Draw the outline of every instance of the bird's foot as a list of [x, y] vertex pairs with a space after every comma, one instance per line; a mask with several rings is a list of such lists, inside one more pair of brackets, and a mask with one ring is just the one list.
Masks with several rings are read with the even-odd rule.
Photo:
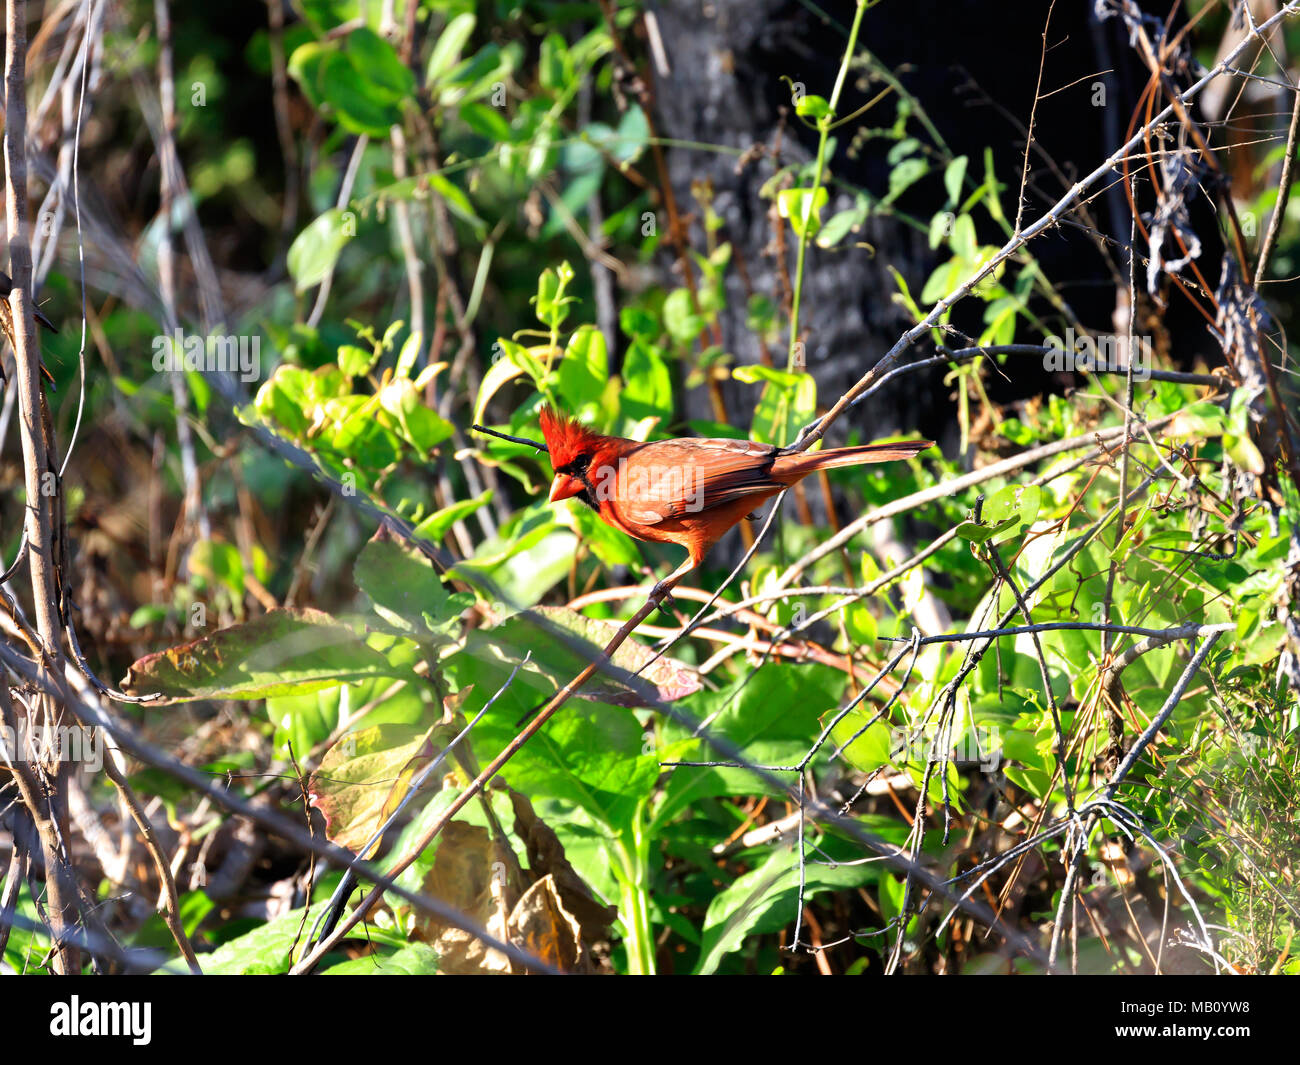
[[672, 587], [665, 582], [659, 582], [653, 588], [648, 598], [664, 615], [671, 616], [671, 610], [677, 605], [670, 593]]

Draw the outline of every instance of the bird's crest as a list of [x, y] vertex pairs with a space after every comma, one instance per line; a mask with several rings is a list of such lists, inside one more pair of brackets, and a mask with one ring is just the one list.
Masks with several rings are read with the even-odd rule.
[[548, 447], [552, 468], [557, 471], [573, 462], [579, 455], [590, 451], [595, 434], [574, 419], [550, 407], [542, 407], [539, 412], [539, 422]]

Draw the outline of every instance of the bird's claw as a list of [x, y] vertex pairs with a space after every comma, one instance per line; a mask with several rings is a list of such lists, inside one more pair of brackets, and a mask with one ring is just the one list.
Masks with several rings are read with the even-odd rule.
[[671, 616], [671, 610], [676, 607], [676, 603], [667, 587], [656, 585], [650, 594], [649, 599], [658, 609], [662, 613], [667, 616]]

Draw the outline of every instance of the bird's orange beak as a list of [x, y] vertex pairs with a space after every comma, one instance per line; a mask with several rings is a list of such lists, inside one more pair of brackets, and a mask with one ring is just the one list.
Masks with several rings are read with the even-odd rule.
[[549, 495], [549, 501], [553, 503], [579, 495], [584, 489], [584, 484], [581, 479], [567, 474], [559, 473], [554, 476]]

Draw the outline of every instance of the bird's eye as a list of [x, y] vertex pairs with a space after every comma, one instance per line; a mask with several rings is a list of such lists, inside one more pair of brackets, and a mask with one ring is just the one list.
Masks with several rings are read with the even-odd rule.
[[580, 477], [588, 471], [591, 461], [591, 457], [588, 453], [579, 456], [570, 464], [573, 474]]

